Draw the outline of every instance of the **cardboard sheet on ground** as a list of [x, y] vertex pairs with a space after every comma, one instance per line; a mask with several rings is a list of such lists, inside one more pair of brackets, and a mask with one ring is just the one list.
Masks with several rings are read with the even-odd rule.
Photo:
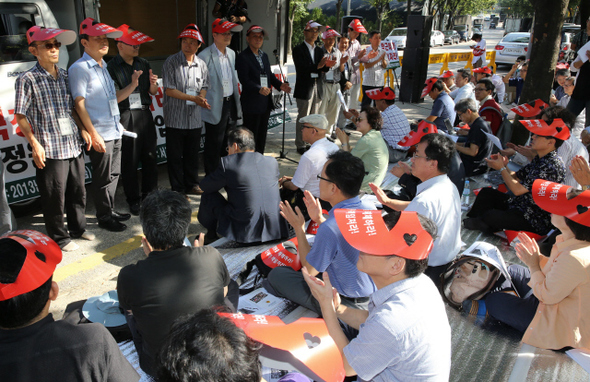
[[583, 368], [586, 372], [590, 373], [590, 353], [584, 351], [579, 349], [573, 349], [566, 351], [566, 355], [567, 354]]
[[260, 288], [240, 297], [239, 302], [239, 310], [244, 313], [248, 314], [267, 315], [273, 314], [275, 309], [281, 305], [282, 299], [269, 293], [264, 288]]
[[492, 142], [498, 149], [503, 150], [503, 148], [501, 142], [498, 137], [495, 136], [495, 135], [484, 132], [484, 133]]
[[296, 370], [314, 380], [318, 381], [333, 382], [342, 381], [345, 375], [341, 355], [336, 345], [330, 336], [323, 319], [313, 318], [302, 318], [290, 324], [285, 324], [279, 317], [273, 316], [219, 313], [220, 315], [230, 318], [235, 324], [243, 329], [249, 337], [264, 344], [260, 352], [260, 359], [263, 366], [284, 370]]

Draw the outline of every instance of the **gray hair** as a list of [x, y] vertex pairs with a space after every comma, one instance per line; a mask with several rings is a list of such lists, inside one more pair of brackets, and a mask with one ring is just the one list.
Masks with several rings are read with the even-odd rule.
[[460, 113], [464, 113], [468, 110], [470, 110], [475, 113], [477, 113], [478, 109], [476, 101], [471, 98], [464, 98], [466, 99], [462, 99], [456, 103], [455, 107], [455, 111]]
[[239, 127], [230, 130], [227, 135], [227, 139], [228, 147], [236, 143], [240, 151], [255, 151], [255, 140], [252, 131], [247, 128], [243, 127]]
[[145, 237], [154, 249], [163, 250], [182, 246], [184, 239], [187, 235], [192, 211], [189, 203], [183, 195], [175, 191], [161, 189], [153, 191], [146, 197], [142, 203], [140, 213], [140, 219]]

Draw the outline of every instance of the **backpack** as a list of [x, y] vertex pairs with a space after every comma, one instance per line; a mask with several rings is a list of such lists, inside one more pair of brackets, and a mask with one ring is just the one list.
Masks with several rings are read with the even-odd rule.
[[508, 270], [502, 256], [497, 247], [485, 242], [475, 242], [457, 259], [453, 261], [441, 275], [440, 291], [442, 296], [445, 301], [458, 310], [462, 310], [462, 302], [468, 300], [478, 300], [484, 297], [495, 285], [502, 275], [512, 283]]
[[479, 111], [480, 112], [487, 110], [493, 110], [502, 116], [502, 121], [495, 135], [496, 135], [502, 144], [503, 147], [506, 147], [506, 143], [511, 141], [512, 133], [512, 129], [513, 124], [507, 117], [507, 113], [501, 114], [496, 108], [488, 106], [484, 108]]

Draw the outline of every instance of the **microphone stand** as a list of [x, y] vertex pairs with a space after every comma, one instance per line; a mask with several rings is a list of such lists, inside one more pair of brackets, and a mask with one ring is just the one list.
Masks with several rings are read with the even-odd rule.
[[[286, 105], [286, 100], [288, 95], [290, 105], [292, 105], [292, 100], [290, 96], [285, 92], [283, 92], [283, 98], [282, 105], [283, 103], [282, 125], [282, 144], [279, 159], [285, 159], [294, 163], [299, 163], [292, 159], [287, 157], [288, 152], [285, 151], [285, 127]], [[283, 73], [277, 49], [273, 51], [275, 58], [276, 62], [279, 67], [280, 72], [281, 76], [284, 80], [283, 83], [288, 83], [288, 79]]]

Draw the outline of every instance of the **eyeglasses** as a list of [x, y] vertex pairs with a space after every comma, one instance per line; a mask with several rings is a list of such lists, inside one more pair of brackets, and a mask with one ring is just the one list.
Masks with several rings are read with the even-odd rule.
[[50, 50], [54, 48], [59, 49], [62, 45], [62, 43], [60, 42], [51, 43], [47, 42], [48, 43], [34, 45], [36, 46], [34, 47], [43, 47], [48, 50]]
[[415, 151], [412, 157], [415, 158], [423, 158], [427, 160], [432, 160], [426, 156], [424, 156], [418, 155]]
[[325, 178], [318, 174], [317, 177], [318, 180], [322, 180], [335, 184], [335, 182], [334, 182], [329, 179]]
[[123, 44], [131, 47], [135, 49], [139, 49], [140, 45], [134, 45], [128, 44], [124, 42], [122, 42]]
[[484, 88], [476, 88], [473, 90], [478, 91], [486, 91], [486, 89]]

